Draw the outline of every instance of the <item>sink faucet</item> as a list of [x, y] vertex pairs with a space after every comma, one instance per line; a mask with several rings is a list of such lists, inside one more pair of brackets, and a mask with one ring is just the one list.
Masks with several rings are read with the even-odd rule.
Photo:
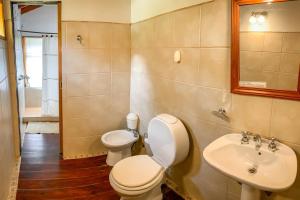
[[257, 134], [257, 135], [254, 136], [253, 139], [255, 143], [255, 149], [258, 151], [262, 145], [262, 141], [261, 136]]

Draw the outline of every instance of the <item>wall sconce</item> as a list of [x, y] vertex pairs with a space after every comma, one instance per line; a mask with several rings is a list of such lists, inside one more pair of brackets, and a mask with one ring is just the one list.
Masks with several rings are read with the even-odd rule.
[[252, 12], [250, 17], [249, 20], [250, 24], [252, 24], [253, 25], [259, 23], [257, 24], [261, 24], [265, 22], [265, 19], [267, 15], [267, 12], [265, 11], [261, 12]]

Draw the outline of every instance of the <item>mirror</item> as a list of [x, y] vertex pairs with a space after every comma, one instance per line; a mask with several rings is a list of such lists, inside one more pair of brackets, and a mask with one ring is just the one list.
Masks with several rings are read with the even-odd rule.
[[256, 0], [233, 0], [232, 11], [233, 9], [232, 22], [232, 93], [249, 94], [264, 96], [292, 99], [300, 99], [300, 41], [300, 0], [289, 1], [281, 0], [258, 1]]

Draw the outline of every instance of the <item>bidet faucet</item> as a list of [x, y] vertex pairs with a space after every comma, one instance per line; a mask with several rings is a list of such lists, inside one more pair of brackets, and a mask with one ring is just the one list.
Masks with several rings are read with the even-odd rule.
[[252, 133], [248, 131], [242, 131], [241, 133], [242, 135], [241, 144], [249, 144], [250, 137], [248, 137], [252, 135]]
[[257, 134], [257, 136], [256, 134], [253, 138], [254, 143], [255, 141], [255, 149], [258, 150], [259, 150], [262, 145], [262, 140], [261, 136]]
[[138, 130], [134, 129], [127, 128], [127, 130], [133, 133], [134, 135], [134, 137], [138, 137], [139, 135], [139, 134]]

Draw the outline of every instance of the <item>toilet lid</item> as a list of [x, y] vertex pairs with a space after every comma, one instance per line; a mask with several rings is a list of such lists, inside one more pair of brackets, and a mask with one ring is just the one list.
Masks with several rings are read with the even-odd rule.
[[139, 155], [137, 156], [133, 156], [122, 160], [117, 163], [113, 168], [111, 172], [111, 174], [116, 182], [121, 185], [127, 187], [139, 187], [147, 184], [152, 181], [162, 172], [163, 168], [163, 167], [156, 162], [150, 157], [147, 155]]

